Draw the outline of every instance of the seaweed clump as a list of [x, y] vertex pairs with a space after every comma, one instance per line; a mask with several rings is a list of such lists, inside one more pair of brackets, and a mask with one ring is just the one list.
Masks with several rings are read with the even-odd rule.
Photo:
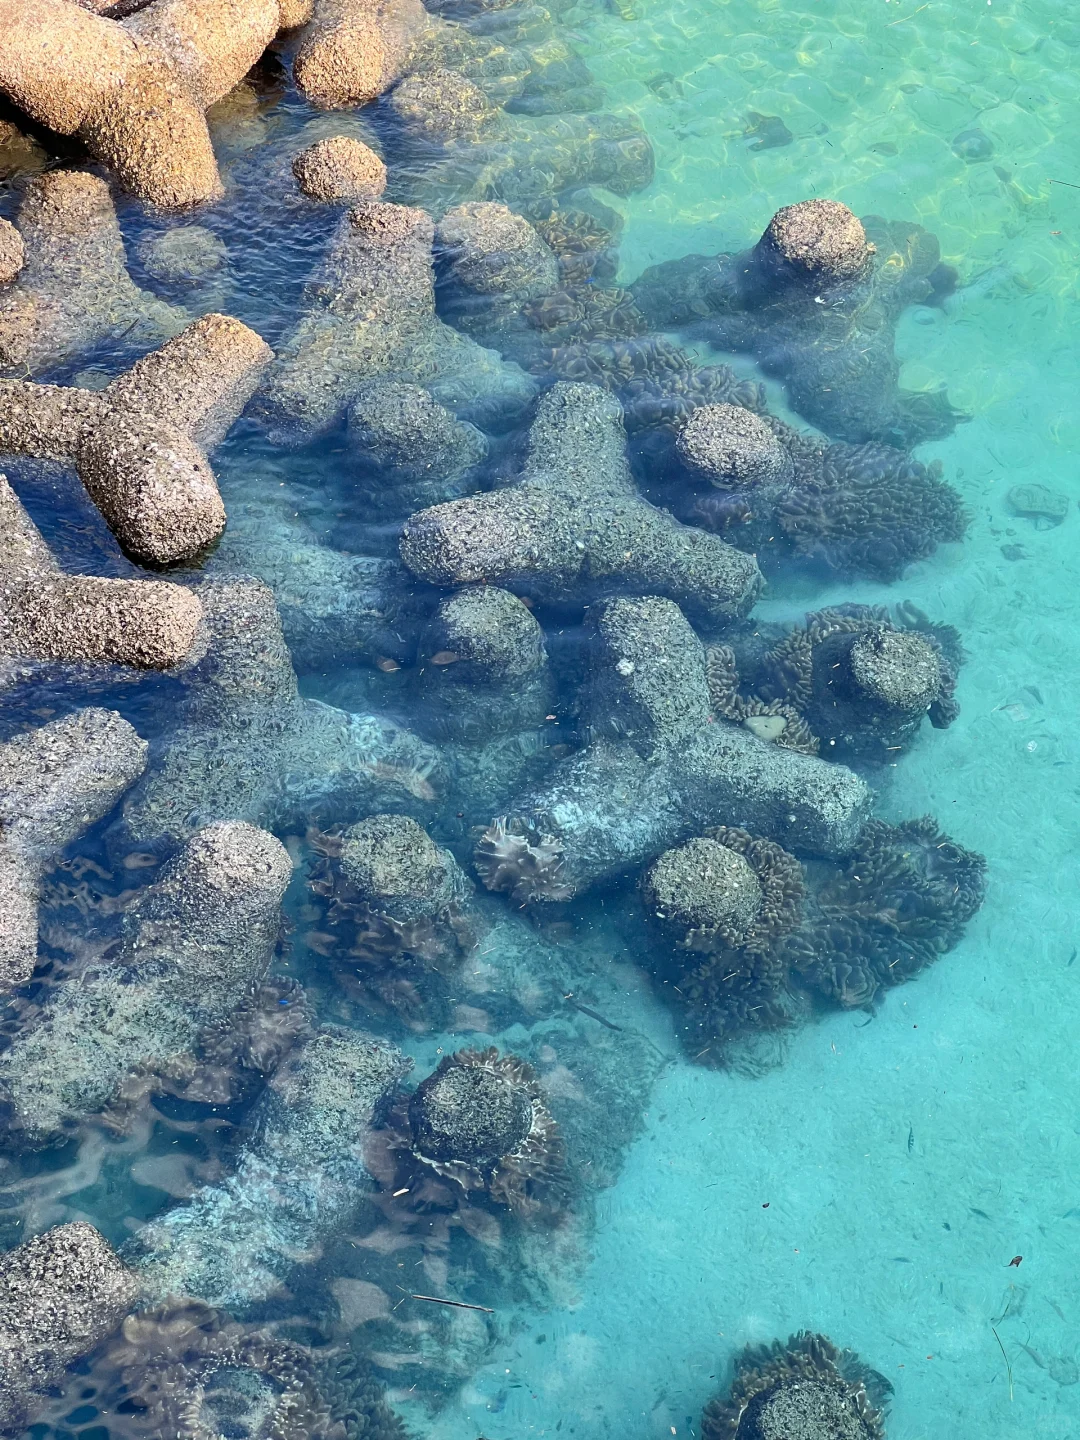
[[985, 891], [985, 859], [944, 835], [931, 815], [894, 825], [873, 819], [864, 826], [854, 851], [814, 891], [805, 922], [785, 942], [786, 955], [801, 983], [844, 1008], [870, 1007], [884, 990], [909, 981], [958, 943], [966, 925], [981, 906]]
[[888, 1381], [861, 1363], [853, 1352], [839, 1349], [824, 1335], [803, 1331], [770, 1345], [749, 1346], [736, 1358], [734, 1379], [727, 1394], [715, 1397], [703, 1410], [701, 1440], [810, 1440], [885, 1440], [883, 1401], [892, 1392]]
[[928, 717], [933, 728], [946, 729], [960, 713], [954, 690], [965, 653], [955, 627], [935, 624], [909, 602], [897, 607], [895, 623], [886, 607], [846, 604], [806, 615], [804, 626], [795, 626], [762, 656], [752, 658], [743, 677], [733, 648], [717, 644], [707, 649], [707, 674], [714, 713], [782, 746], [835, 758], [886, 761], [905, 749]]
[[795, 558], [809, 560], [838, 575], [863, 574], [888, 582], [899, 578], [908, 564], [931, 556], [939, 544], [960, 542], [967, 529], [969, 516], [958, 494], [943, 480], [940, 460], [927, 466], [889, 445], [837, 443], [825, 449], [816, 473], [809, 475], [777, 506], [776, 519], [787, 546]]
[[754, 836], [741, 828], [721, 826], [661, 856], [645, 873], [641, 886], [646, 915], [666, 957], [660, 971], [678, 997], [678, 1007], [704, 1048], [694, 1057], [708, 1063], [728, 1060], [731, 1041], [763, 1031], [790, 1027], [797, 1013], [797, 998], [791, 990], [782, 940], [800, 923], [805, 892], [803, 870], [798, 860], [774, 842]]
[[[407, 1119], [398, 1143], [404, 1168], [431, 1172], [466, 1194], [477, 1193], [521, 1216], [552, 1218], [560, 1212], [565, 1185], [565, 1163], [562, 1141], [533, 1069], [521, 1059], [491, 1047], [481, 1051], [463, 1050], [447, 1057], [422, 1081], [408, 1102]], [[402, 1178], [398, 1186], [417, 1187]]]
[[305, 1346], [277, 1337], [267, 1329], [235, 1323], [223, 1312], [196, 1301], [177, 1301], [128, 1318], [116, 1340], [103, 1351], [89, 1377], [79, 1377], [79, 1397], [85, 1401], [91, 1388], [96, 1405], [109, 1416], [110, 1433], [131, 1440], [167, 1436], [172, 1440], [214, 1440], [223, 1435], [243, 1435], [255, 1440], [404, 1440], [405, 1429], [364, 1367], [353, 1355], [327, 1359]]
[[729, 645], [713, 645], [706, 648], [706, 672], [713, 711], [717, 716], [742, 726], [761, 739], [770, 741], [781, 747], [813, 755], [820, 752], [820, 741], [797, 708], [781, 699], [764, 700], [756, 695], [744, 695], [740, 689], [740, 680], [735, 654]]
[[[683, 520], [719, 534], [737, 547], [755, 552], [766, 569], [793, 562], [832, 577], [867, 576], [887, 582], [900, 578], [908, 564], [930, 557], [940, 544], [960, 542], [967, 530], [969, 515], [958, 493], [943, 479], [940, 460], [925, 465], [900, 449], [884, 443], [831, 443], [799, 431], [768, 414], [761, 414], [762, 423], [772, 432], [774, 448], [789, 458], [789, 479], [764, 491], [744, 483], [738, 473], [714, 464], [707, 472], [700, 464], [689, 471], [689, 483], [676, 498], [676, 511]], [[708, 399], [710, 409], [719, 402], [745, 404], [741, 383], [726, 396]], [[694, 424], [700, 410], [682, 412], [672, 428]]]

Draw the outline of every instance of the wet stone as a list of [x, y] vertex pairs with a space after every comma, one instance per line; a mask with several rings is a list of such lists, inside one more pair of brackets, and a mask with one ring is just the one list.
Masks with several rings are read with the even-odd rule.
[[1006, 494], [1006, 503], [1013, 514], [1032, 520], [1039, 529], [1053, 528], [1062, 523], [1067, 516], [1069, 505], [1068, 497], [1039, 483], [1012, 487]]

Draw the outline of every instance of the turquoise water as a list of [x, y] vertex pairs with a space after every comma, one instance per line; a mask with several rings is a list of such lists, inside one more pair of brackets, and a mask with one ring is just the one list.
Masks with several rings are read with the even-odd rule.
[[[886, 1427], [891, 1440], [922, 1440], [948, 1427], [983, 1440], [1080, 1437], [1080, 1201], [1074, 1053], [1080, 1013], [1073, 804], [1080, 635], [1076, 614], [1078, 304], [1080, 27], [1061, 5], [951, 0], [822, 0], [813, 4], [635, 1], [634, 11], [578, 9], [561, 16], [560, 31], [607, 89], [607, 110], [637, 115], [656, 152], [656, 179], [628, 198], [599, 193], [624, 219], [618, 274], [624, 284], [658, 261], [746, 248], [779, 206], [820, 195], [893, 220], [916, 220], [935, 236], [960, 285], [944, 302], [907, 309], [896, 334], [905, 389], [947, 389], [968, 421], [916, 452], [962, 493], [973, 517], [966, 539], [912, 565], [896, 584], [775, 577], [754, 615], [781, 622], [841, 601], [914, 605], [962, 632], [961, 715], [947, 731], [924, 731], [894, 767], [872, 773], [880, 816], [895, 821], [932, 811], [951, 837], [988, 857], [988, 898], [957, 947], [874, 1009], [826, 1013], [788, 1037], [782, 1063], [757, 1076], [693, 1066], [648, 979], [632, 931], [610, 920], [636, 881], [577, 904], [544, 972], [622, 1028], [616, 1032], [541, 1006], [531, 1025], [470, 994], [447, 1024], [405, 1027], [340, 988], [308, 934], [319, 921], [303, 885], [313, 858], [300, 826], [281, 827], [299, 868], [287, 904], [293, 932], [275, 967], [303, 984], [319, 1018], [384, 1030], [416, 1058], [419, 1077], [449, 1048], [494, 1043], [529, 1053], [583, 1156], [605, 1127], [585, 1102], [601, 1075], [613, 1116], [607, 1185], [589, 1190], [577, 1226], [555, 1241], [493, 1233], [477, 1215], [435, 1241], [407, 1230], [399, 1248], [428, 1291], [495, 1307], [492, 1320], [396, 1309], [386, 1217], [368, 1213], [324, 1249], [269, 1318], [367, 1356], [412, 1432], [436, 1440], [509, 1440], [526, 1435], [697, 1436], [703, 1404], [726, 1386], [736, 1351], [808, 1327], [852, 1348], [894, 1387]], [[3, 1245], [71, 1218], [90, 1218], [117, 1245], [148, 1218], [227, 1172], [243, 1139], [249, 1097], [230, 1109], [160, 1101], [125, 1138], [93, 1122], [70, 1146], [3, 1161]], [[232, 269], [219, 304], [277, 344], [302, 307], [301, 287], [326, 242], [327, 221], [256, 202], [262, 156], [288, 153], [311, 115], [277, 72], [215, 124], [223, 168], [239, 188], [202, 222], [226, 238]], [[318, 539], [363, 553], [392, 554], [393, 540], [350, 509], [339, 435], [297, 454], [269, 446], [258, 421], [243, 421], [214, 462], [236, 523], [251, 504], [251, 476], [286, 485]], [[304, 692], [352, 710], [387, 710], [408, 725], [422, 709], [403, 674], [343, 660], [305, 669]], [[22, 492], [44, 530], [82, 564], [127, 569], [69, 494], [26, 466]], [[170, 682], [107, 688], [105, 697], [148, 735], [168, 735]], [[73, 1380], [34, 1435], [111, 1434]], [[1006, 492], [1036, 482], [1068, 498], [1066, 519], [1050, 529], [1012, 512]], [[165, 222], [124, 201], [119, 210], [129, 245]], [[122, 340], [69, 366], [121, 369], [134, 357]], [[443, 813], [439, 835], [467, 858], [464, 829]], [[755, 148], [762, 117], [778, 117], [784, 142]], [[73, 848], [109, 866], [100, 832]], [[769, 380], [770, 408], [792, 421], [781, 387]], [[80, 932], [70, 909], [46, 917]], [[26, 696], [31, 714], [57, 700]]]

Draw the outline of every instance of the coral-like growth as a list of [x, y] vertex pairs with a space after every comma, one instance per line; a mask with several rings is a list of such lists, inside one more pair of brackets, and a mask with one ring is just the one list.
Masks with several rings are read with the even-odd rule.
[[838, 443], [824, 450], [818, 467], [804, 469], [795, 488], [776, 506], [776, 522], [793, 557], [813, 562], [838, 575], [863, 574], [888, 582], [899, 578], [908, 564], [932, 555], [939, 544], [960, 542], [967, 530], [969, 515], [959, 496], [942, 478], [940, 460], [926, 466], [892, 447], [878, 444], [853, 445]]
[[868, 821], [851, 856], [814, 888], [806, 922], [785, 941], [786, 957], [804, 985], [846, 1008], [872, 1005], [882, 991], [910, 980], [959, 942], [966, 925], [983, 903], [986, 861], [941, 833], [934, 817], [927, 816], [894, 826], [880, 821]]
[[404, 1440], [404, 1429], [383, 1398], [382, 1392], [356, 1356], [324, 1355], [263, 1329], [231, 1321], [227, 1315], [197, 1301], [178, 1300], [127, 1318], [118, 1337], [98, 1354], [88, 1376], [79, 1377], [80, 1400], [94, 1387], [98, 1408], [109, 1415], [110, 1433], [122, 1440], [205, 1440], [225, 1434], [240, 1434], [255, 1440]]
[[748, 1347], [736, 1358], [734, 1379], [728, 1392], [711, 1400], [702, 1415], [702, 1440], [873, 1440], [885, 1440], [884, 1418], [880, 1405], [892, 1388], [884, 1378], [861, 1363], [852, 1352], [839, 1350], [825, 1335], [802, 1331], [783, 1342]]
[[[764, 413], [741, 423], [756, 430], [758, 460], [767, 455], [773, 480], [767, 486], [746, 481], [730, 447], [714, 447], [704, 466], [693, 437], [704, 422], [716, 430], [715, 415], [739, 413], [726, 404], [682, 411], [675, 446], [682, 465], [673, 467], [670, 452], [654, 439], [653, 448], [674, 474], [675, 512], [757, 555], [767, 571], [792, 562], [835, 576], [867, 575], [885, 581], [897, 579], [909, 564], [932, 554], [939, 544], [961, 541], [970, 518], [958, 494], [941, 478], [942, 468], [938, 460], [927, 466], [888, 444], [831, 443], [800, 431], [764, 411], [761, 400], [751, 404]], [[718, 398], [745, 407], [748, 399], [738, 391]]]
[[772, 741], [779, 746], [815, 756], [820, 750], [820, 742], [798, 710], [792, 705], [780, 700], [765, 701], [756, 696], [745, 696], [740, 692], [738, 672], [734, 653], [729, 646], [713, 645], [706, 648], [706, 670], [711, 704], [716, 715], [742, 725], [758, 738]]
[[[717, 827], [705, 836], [661, 857], [642, 879], [642, 892], [647, 917], [661, 942], [660, 975], [669, 981], [687, 1029], [687, 1043], [695, 1058], [705, 1064], [728, 1063], [735, 1039], [790, 1025], [796, 1012], [782, 941], [800, 922], [805, 894], [804, 870], [797, 860], [780, 846], [735, 827]], [[728, 874], [736, 860], [754, 885], [753, 908], [734, 925], [706, 912], [721, 875]], [[672, 859], [684, 856], [695, 863], [672, 867]], [[722, 854], [728, 862], [722, 867], [716, 862]], [[657, 886], [661, 876], [669, 883]]]
[[[880, 761], [893, 757], [911, 741], [927, 714], [934, 728], [946, 728], [960, 712], [954, 694], [963, 652], [955, 629], [935, 626], [920, 612], [897, 609], [898, 625], [883, 607], [846, 605], [809, 614], [803, 627], [796, 627], [762, 658], [756, 683], [759, 695], [768, 703], [793, 708], [831, 756], [843, 758], [853, 755]], [[737, 706], [740, 698], [728, 699], [729, 683], [721, 680], [720, 650], [718, 646], [715, 670], [722, 703]]]
[[466, 1191], [483, 1191], [494, 1201], [519, 1213], [534, 1214], [551, 1209], [563, 1184], [563, 1153], [558, 1131], [533, 1070], [524, 1062], [493, 1047], [483, 1051], [462, 1050], [444, 1058], [435, 1071], [419, 1084], [408, 1104], [411, 1156]]
[[561, 845], [554, 837], [539, 833], [525, 822], [512, 817], [499, 817], [494, 820], [478, 842], [474, 856], [475, 867], [487, 890], [508, 893], [511, 899], [522, 906], [540, 899], [550, 902], [565, 901], [573, 896], [573, 889], [560, 878], [563, 862]]
[[699, 406], [720, 403], [738, 405], [758, 413], [765, 408], [765, 387], [758, 382], [738, 378], [729, 366], [719, 365], [696, 367], [684, 350], [663, 337], [648, 337], [566, 343], [543, 354], [543, 366], [563, 380], [595, 383], [613, 391], [624, 406], [624, 423], [629, 434], [647, 430], [669, 438]]

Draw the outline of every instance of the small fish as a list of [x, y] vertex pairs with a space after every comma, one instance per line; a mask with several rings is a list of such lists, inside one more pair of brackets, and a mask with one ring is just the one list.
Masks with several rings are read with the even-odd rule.
[[1071, 967], [1077, 957], [1078, 952], [1076, 947], [1074, 947], [1071, 952], [1066, 968]]
[[1005, 1268], [1019, 1267], [1022, 1261], [1023, 1257], [1022, 1255], [1016, 1255], [1008, 1262], [1008, 1266]]
[[393, 673], [401, 669], [400, 663], [389, 657], [377, 657], [375, 666], [385, 673]]
[[909, 1131], [907, 1141], [907, 1149], [909, 1154], [913, 1152], [915, 1141], [913, 1127], [909, 1125]]
[[1041, 706], [1045, 703], [1041, 692], [1037, 686], [1033, 685], [1028, 685], [1024, 687], [1035, 699]]
[[976, 1207], [969, 1207], [971, 1213], [987, 1220], [990, 1218], [986, 1212]]
[[160, 857], [146, 852], [135, 852], [124, 857], [122, 863], [124, 868], [129, 870], [147, 868], [158, 864]]
[[440, 650], [431, 657], [431, 663], [440, 666], [448, 666], [456, 662], [460, 659], [459, 655], [455, 652], [447, 650]]

